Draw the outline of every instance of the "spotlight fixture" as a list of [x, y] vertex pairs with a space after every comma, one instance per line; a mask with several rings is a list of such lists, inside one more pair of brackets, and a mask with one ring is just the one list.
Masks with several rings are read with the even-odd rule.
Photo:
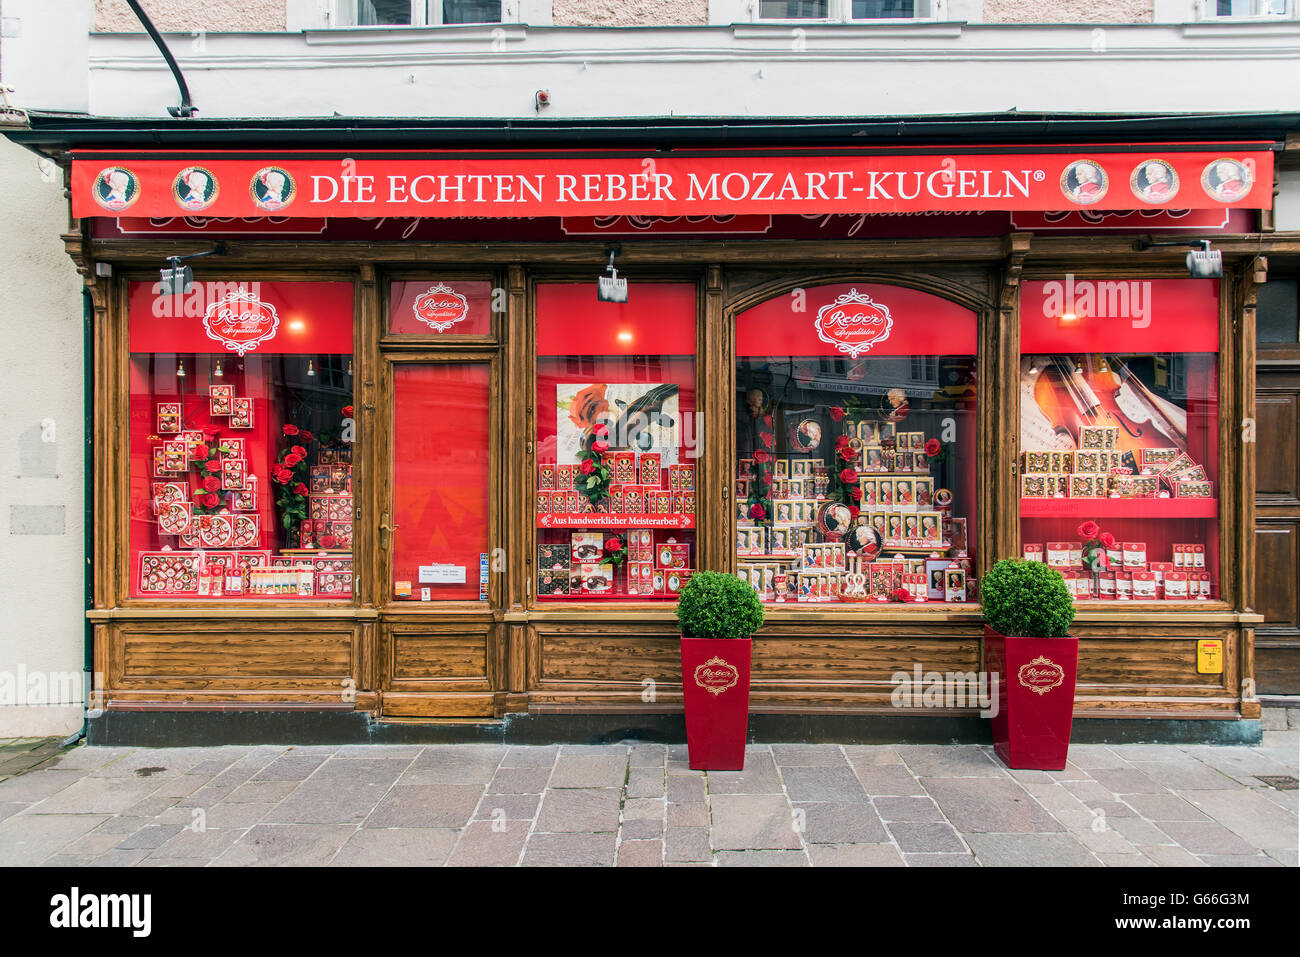
[[621, 247], [615, 245], [606, 247], [609, 261], [606, 271], [610, 275], [598, 277], [597, 301], [624, 303], [628, 302], [628, 290], [626, 278], [619, 277], [614, 264], [615, 255], [621, 251]]
[[353, 359], [349, 358], [347, 372], [348, 377], [353, 375], [353, 367], [352, 360]]
[[1211, 250], [1209, 240], [1175, 241], [1152, 241], [1148, 239], [1139, 241], [1136, 247], [1140, 250], [1156, 247], [1191, 247], [1192, 251], [1186, 255], [1186, 266], [1189, 273], [1193, 278], [1222, 278], [1223, 272], [1222, 251]]
[[224, 376], [222, 359], [218, 358], [216, 361], [213, 373], [213, 378], [223, 378]]
[[306, 375], [312, 377], [316, 375], [312, 359], [308, 358], [307, 364]]
[[225, 242], [217, 242], [212, 250], [185, 256], [167, 256], [167, 266], [160, 270], [160, 295], [167, 296], [188, 294], [193, 285], [193, 273], [191, 268], [183, 263], [187, 260], [212, 255], [226, 255], [227, 249]]
[[182, 359], [178, 357], [178, 364], [176, 374], [177, 378], [185, 378], [187, 374]]

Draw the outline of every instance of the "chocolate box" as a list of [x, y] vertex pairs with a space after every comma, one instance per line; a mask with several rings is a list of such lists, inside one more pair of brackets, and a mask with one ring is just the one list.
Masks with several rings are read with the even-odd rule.
[[140, 568], [140, 591], [148, 593], [179, 594], [196, 594], [198, 589], [199, 554], [191, 552], [143, 552], [139, 554]]
[[536, 493], [536, 515], [548, 514], [552, 512], [552, 491], [548, 490], [538, 490]]
[[246, 464], [244, 460], [226, 458], [220, 460], [222, 470], [221, 474], [222, 490], [239, 490], [243, 488], [246, 471]]
[[550, 463], [539, 464], [538, 482], [537, 489], [540, 491], [550, 491], [556, 489], [556, 468], [554, 464]]
[[661, 453], [641, 453], [638, 460], [638, 482], [644, 486], [651, 486], [657, 489], [662, 486], [661, 463], [662, 457]]
[[232, 400], [229, 427], [233, 429], [253, 429], [253, 399], [249, 397], [237, 397]]
[[561, 569], [539, 568], [537, 572], [537, 593], [539, 597], [562, 595], [566, 596], [570, 594], [571, 571], [567, 566]]
[[160, 434], [178, 434], [182, 432], [181, 415], [181, 403], [166, 402], [168, 403], [158, 403], [156, 409], [156, 432]]
[[571, 552], [571, 565], [576, 566], [583, 564], [590, 564], [597, 563], [604, 556], [604, 534], [600, 532], [577, 531], [572, 533], [570, 542]]
[[690, 567], [690, 545], [686, 543], [678, 543], [674, 541], [668, 541], [657, 545], [655, 549], [655, 560], [658, 567], [663, 568], [674, 568], [678, 569]]
[[231, 406], [234, 395], [234, 386], [229, 384], [214, 384], [209, 387], [210, 411], [210, 416], [227, 416], [231, 414]]

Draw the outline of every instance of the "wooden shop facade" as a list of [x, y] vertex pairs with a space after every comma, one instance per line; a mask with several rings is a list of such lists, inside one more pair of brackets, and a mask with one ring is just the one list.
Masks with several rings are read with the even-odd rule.
[[[753, 715], [910, 720], [975, 718], [975, 703], [898, 707], [898, 675], [981, 671], [980, 576], [998, 558], [1026, 557], [1059, 567], [1076, 597], [1080, 657], [1076, 718], [1155, 721], [1191, 739], [1234, 740], [1257, 733], [1255, 499], [1255, 303], [1271, 255], [1297, 256], [1300, 240], [1269, 232], [1276, 160], [1285, 139], [1256, 121], [1209, 137], [1190, 125], [1138, 142], [1120, 119], [1031, 133], [1010, 122], [977, 142], [956, 125], [897, 143], [799, 124], [734, 140], [673, 127], [506, 141], [506, 131], [450, 148], [436, 123], [412, 138], [324, 142], [288, 129], [206, 129], [183, 140], [142, 120], [123, 132], [34, 120], [25, 141], [65, 165], [73, 220], [65, 241], [88, 289], [93, 407], [93, 584], [88, 619], [101, 741], [118, 721], [200, 721], [214, 714], [341, 715], [370, 727], [437, 723], [491, 736], [521, 714], [633, 730], [669, 723], [682, 710], [674, 594], [696, 569], [735, 572], [765, 600], [768, 620], [754, 641]], [[1104, 538], [1108, 567], [1086, 570], [1079, 553], [1088, 536]]]

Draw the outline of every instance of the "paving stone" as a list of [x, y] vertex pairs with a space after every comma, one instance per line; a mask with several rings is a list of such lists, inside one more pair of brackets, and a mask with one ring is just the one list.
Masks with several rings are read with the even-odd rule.
[[300, 785], [267, 815], [263, 824], [339, 824], [343, 823], [360, 824], [373, 810], [389, 789], [387, 785], [360, 783], [346, 784], [311, 780]]
[[1284, 730], [1288, 727], [1287, 712], [1286, 708], [1261, 708], [1261, 722], [1263, 730], [1270, 731]]
[[1176, 845], [1149, 845], [1137, 844], [1137, 849], [1145, 856], [1152, 860], [1157, 866], [1166, 867], [1206, 867], [1205, 863], [1180, 846]]
[[1098, 769], [1090, 772], [1092, 778], [1113, 794], [1121, 795], [1137, 793], [1157, 794], [1166, 792], [1166, 788], [1142, 772], [1134, 768], [1128, 769]]
[[1108, 819], [1125, 817], [1132, 818], [1136, 817], [1136, 813], [1131, 806], [1119, 800], [1093, 801], [1089, 800], [1082, 803], [1091, 811], [1101, 815]]
[[804, 840], [810, 843], [825, 844], [867, 844], [888, 842], [888, 836], [877, 812], [871, 804], [845, 803], [800, 803], [794, 805], [795, 809], [803, 812]]
[[922, 784], [939, 805], [945, 816], [962, 833], [982, 832], [1044, 832], [1063, 831], [1064, 827], [1020, 785], [1008, 779], [1000, 780], [945, 778], [922, 779]]
[[149, 854], [143, 861], [196, 861], [205, 864], [211, 862], [234, 844], [247, 831], [237, 828], [229, 828], [223, 829], [210, 828], [200, 831], [182, 829]]
[[421, 828], [407, 827], [398, 829], [363, 828], [355, 832], [329, 862], [329, 866], [441, 866], [447, 861], [460, 836], [459, 830], [448, 828]]
[[622, 816], [624, 820], [649, 819], [660, 821], [664, 820], [666, 809], [666, 802], [664, 798], [650, 799], [635, 799], [629, 798], [623, 803]]
[[87, 833], [66, 845], [62, 849], [62, 853], [94, 858], [102, 855], [116, 848], [122, 841], [122, 835], [105, 832], [95, 829]]
[[667, 798], [670, 803], [702, 803], [705, 799], [706, 790], [704, 776], [695, 777], [675, 777], [667, 781]]
[[1255, 855], [1200, 855], [1201, 860], [1209, 867], [1229, 867], [1233, 868], [1248, 867], [1282, 867], [1280, 863], [1262, 854]]
[[1266, 849], [1265, 852], [1267, 856], [1277, 861], [1284, 866], [1294, 868], [1300, 865], [1300, 855], [1296, 848], [1288, 848], [1284, 849]]
[[[228, 828], [245, 829], [262, 822], [277, 805], [270, 803], [220, 803], [205, 810], [199, 826], [214, 828]], [[192, 820], [189, 826], [194, 826]]]
[[984, 750], [976, 746], [932, 745], [915, 745], [911, 746], [899, 746], [897, 750], [904, 763], [918, 778], [937, 777], [972, 777], [1005, 778], [1006, 774], [1000, 764], [990, 758]]
[[1132, 794], [1124, 796], [1124, 803], [1128, 804], [1142, 817], [1161, 824], [1166, 821], [1208, 821], [1207, 816], [1181, 797], [1170, 793], [1163, 794]]
[[501, 768], [552, 768], [559, 753], [559, 746], [546, 746], [542, 747], [526, 746], [512, 746], [507, 749], [500, 763]]
[[669, 827], [664, 833], [663, 845], [664, 851], [664, 861], [712, 861], [712, 846], [708, 840], [708, 827]]
[[536, 826], [537, 832], [614, 832], [618, 831], [620, 804], [620, 790], [615, 788], [571, 789], [549, 790], [544, 794]]
[[1084, 846], [1095, 853], [1136, 854], [1136, 848], [1126, 837], [1115, 830], [1103, 824], [1100, 828], [1087, 827], [1070, 829], [1069, 833]]
[[1084, 846], [1069, 834], [979, 833], [967, 835], [967, 841], [981, 866], [1036, 866], [1059, 867], [1100, 866], [1101, 862]]
[[[181, 825], [175, 824], [162, 825], [154, 824], [149, 824], [118, 842], [115, 847], [126, 850], [155, 849], [159, 847], [182, 830]], [[114, 838], [118, 836], [105, 834], [103, 838]], [[105, 847], [99, 853], [105, 853], [112, 848]]]
[[250, 781], [234, 789], [224, 800], [230, 803], [275, 803], [284, 799], [298, 786], [298, 782], [288, 781], [268, 781], [254, 782]]
[[661, 820], [641, 819], [624, 820], [620, 827], [620, 840], [625, 841], [637, 841], [662, 840], [664, 832], [664, 824]]
[[[665, 771], [662, 765], [642, 768], [631, 768], [628, 774], [626, 793], [629, 798], [646, 798], [663, 797], [666, 792], [666, 782]], [[690, 781], [689, 777], [676, 780]], [[701, 792], [701, 801], [703, 796]]]
[[395, 759], [399, 758], [414, 759], [424, 752], [426, 746], [417, 744], [407, 745], [390, 745], [362, 744], [360, 745], [343, 745], [335, 752], [334, 757], [341, 759], [374, 759], [378, 758]]
[[1221, 789], [1233, 787], [1236, 782], [1221, 772], [1197, 761], [1185, 762], [1144, 762], [1133, 766], [1159, 786], [1176, 791], [1207, 789]]
[[719, 795], [710, 795], [713, 848], [722, 850], [773, 849], [793, 849], [802, 847], [799, 835], [795, 830], [792, 809], [784, 797], [777, 795]]
[[533, 833], [525, 848], [522, 866], [613, 866], [615, 862], [616, 834], [612, 833]]
[[624, 867], [659, 867], [663, 865], [663, 843], [658, 840], [624, 840], [618, 847], [617, 866]]
[[855, 772], [846, 764], [842, 767], [814, 766], [793, 766], [782, 769], [786, 792], [792, 802], [816, 802], [827, 801], [853, 803], [866, 803], [867, 795]]
[[471, 746], [441, 745], [426, 747], [402, 772], [402, 784], [417, 785], [478, 785], [482, 787], [492, 780], [506, 753], [503, 747], [469, 745]]
[[902, 852], [951, 853], [960, 853], [966, 850], [955, 830], [948, 823], [912, 823], [900, 822], [888, 824], [889, 831]]
[[[368, 759], [360, 758], [344, 759], [332, 757], [315, 771], [311, 778], [313, 785], [327, 782], [347, 785], [361, 783], [392, 786], [413, 763], [410, 758], [382, 758]], [[213, 780], [213, 786], [222, 786], [223, 775]], [[435, 783], [423, 781], [418, 783]]]
[[15, 814], [26, 809], [30, 805], [17, 803], [0, 803], [0, 822]]
[[723, 867], [806, 867], [811, 866], [807, 855], [801, 851], [721, 851], [715, 857], [716, 866]]
[[883, 765], [862, 765], [857, 767], [857, 776], [863, 788], [870, 796], [885, 795], [895, 796], [918, 795], [925, 795], [925, 790], [906, 766], [901, 764], [895, 765], [881, 764]]
[[763, 793], [782, 793], [783, 787], [773, 755], [765, 751], [760, 753], [747, 754], [744, 769], [740, 771], [711, 771], [707, 773], [707, 788], [710, 794]]
[[1096, 855], [1105, 867], [1155, 867], [1154, 862], [1140, 853], [1115, 853], [1100, 851], [1095, 851]]
[[87, 813], [116, 814], [128, 809], [156, 791], [160, 784], [159, 780], [128, 778], [103, 778], [85, 777], [31, 806], [30, 813], [40, 814]]
[[254, 782], [299, 782], [305, 780], [319, 768], [328, 759], [328, 755], [312, 755], [293, 752], [281, 756], [259, 770], [250, 779]]
[[[1067, 781], [1061, 782], [1060, 786], [1081, 802], [1104, 803], [1114, 801], [1117, 797], [1109, 788], [1094, 780], [1086, 781]], [[1099, 771], [1095, 773], [1112, 773], [1105, 771]], [[1157, 793], [1155, 792], [1141, 792], [1145, 793]]]
[[1129, 766], [1125, 760], [1109, 746], [1098, 744], [1072, 744], [1069, 749], [1069, 761], [1084, 770], [1101, 769], [1116, 769], [1125, 768]]
[[209, 787], [232, 790], [249, 781], [252, 776], [260, 770], [261, 766], [253, 766], [243, 767], [233, 766], [212, 777]]
[[1274, 804], [1257, 791], [1237, 789], [1233, 790], [1197, 790], [1185, 796], [1198, 809], [1259, 850], [1295, 848], [1297, 839], [1297, 817]]
[[778, 767], [812, 766], [842, 767], [848, 762], [839, 745], [801, 745], [773, 744], [770, 750]]
[[1107, 820], [1108, 825], [1132, 844], [1137, 845], [1174, 845], [1174, 841], [1153, 823], [1142, 818], [1136, 817], [1114, 817]]
[[346, 825], [302, 824], [293, 825], [273, 824], [260, 824], [250, 829], [236, 842], [213, 862], [215, 866], [278, 866], [315, 867], [327, 864], [356, 832], [356, 828]]
[[67, 771], [40, 769], [0, 782], [0, 803], [13, 803], [30, 804], [44, 800], [84, 780], [83, 772], [72, 770]]
[[972, 854], [968, 853], [908, 853], [903, 855], [906, 865], [910, 867], [975, 867], [980, 866]]
[[667, 756], [667, 746], [656, 744], [635, 745], [630, 751], [630, 767], [635, 768], [655, 767], [660, 768], [665, 767]]
[[680, 804], [669, 802], [667, 806], [667, 824], [671, 827], [709, 827], [709, 815], [708, 806], [702, 801]]
[[386, 794], [366, 819], [363, 826], [367, 828], [412, 827], [436, 828], [463, 827], [469, 822], [483, 795], [482, 787], [474, 785], [396, 785]]
[[904, 866], [903, 857], [892, 844], [812, 844], [806, 849], [812, 866], [876, 867], [885, 866]]
[[1287, 708], [1288, 729], [1300, 729], [1300, 708]]
[[475, 820], [531, 820], [535, 818], [542, 796], [541, 794], [488, 794], [482, 798], [474, 815]]
[[526, 821], [510, 821], [500, 822], [476, 821], [469, 824], [462, 832], [459, 841], [447, 862], [447, 866], [515, 866], [519, 862], [529, 831], [530, 823]]
[[944, 820], [942, 812], [931, 798], [927, 797], [873, 797], [873, 804], [880, 818], [885, 821], [914, 822], [938, 822]]
[[87, 857], [69, 854], [58, 854], [46, 859], [40, 863], [40, 867], [74, 868], [79, 868], [88, 866], [92, 859]]
[[1293, 763], [1289, 764], [1260, 753], [1251, 748], [1216, 746], [1194, 746], [1186, 749], [1188, 753], [1208, 765], [1249, 786], [1253, 786], [1255, 775], [1278, 775], [1295, 774]]
[[90, 746], [81, 744], [64, 751], [56, 757], [54, 764], [60, 769], [68, 770], [83, 769], [91, 770], [100, 768], [133, 752], [135, 748]]
[[134, 867], [147, 858], [150, 852], [148, 849], [119, 850], [115, 849], [97, 857], [90, 862], [92, 867]]
[[[1064, 812], [1088, 812], [1088, 806], [1082, 801], [1063, 783], [1027, 782], [1020, 786], [1053, 815], [1059, 815]], [[1092, 799], [1098, 806], [1113, 802], [1113, 797], [1106, 791], [1104, 799]]]
[[842, 749], [850, 763], [856, 767], [867, 765], [894, 765], [903, 764], [902, 759], [895, 748], [890, 746], [870, 745], [844, 745]]
[[1196, 855], [1249, 855], [1258, 851], [1231, 831], [1216, 822], [1208, 821], [1169, 821], [1160, 823], [1160, 828], [1187, 850]]
[[608, 755], [572, 755], [562, 752], [558, 758], [550, 779], [549, 788], [592, 788], [621, 787], [625, 782], [627, 771], [627, 758], [624, 754]]
[[488, 786], [488, 793], [524, 794], [540, 794], [545, 790], [551, 772], [549, 767], [525, 767], [521, 768], [501, 768], [497, 770]]
[[187, 797], [195, 791], [209, 783], [210, 779], [206, 776], [191, 774], [185, 774], [164, 779], [153, 797], [165, 797], [182, 798]]
[[117, 834], [123, 836], [133, 833], [150, 823], [173, 823], [172, 821], [162, 822], [152, 822], [147, 819], [122, 815], [116, 815], [107, 818], [95, 829], [100, 832]]

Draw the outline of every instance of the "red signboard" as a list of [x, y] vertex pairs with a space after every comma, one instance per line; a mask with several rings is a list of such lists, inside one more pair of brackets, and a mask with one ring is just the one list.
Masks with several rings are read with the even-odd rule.
[[[73, 162], [73, 215], [142, 217], [188, 215], [199, 209], [213, 217], [286, 217], [485, 216], [494, 218], [631, 216], [696, 217], [778, 214], [1010, 210], [1272, 208], [1273, 156], [1267, 149], [1213, 148], [1188, 153], [1153, 146], [1118, 152], [1052, 152], [927, 155], [785, 155], [539, 156], [421, 159], [405, 154], [356, 159], [283, 156], [243, 159], [164, 152], [126, 161], [112, 154], [80, 153]], [[196, 169], [202, 172], [202, 193], [196, 193]]]
[[1023, 282], [1021, 296], [1021, 352], [1027, 354], [1082, 354], [1096, 351], [1099, 345], [1116, 352], [1191, 352], [1210, 353], [1219, 352], [1219, 282], [1215, 280], [1185, 279], [1081, 279], [1068, 274], [1054, 280]]

